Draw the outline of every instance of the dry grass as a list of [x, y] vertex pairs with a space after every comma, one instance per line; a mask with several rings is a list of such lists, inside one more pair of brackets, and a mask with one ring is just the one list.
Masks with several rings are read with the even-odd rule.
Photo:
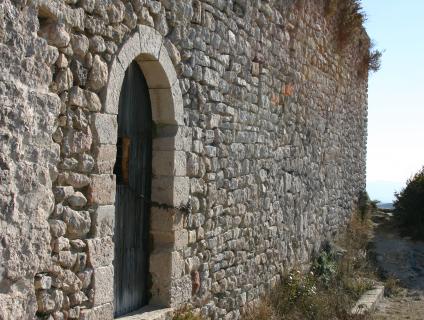
[[339, 49], [342, 50], [358, 35], [359, 35], [363, 25], [366, 19], [366, 16], [362, 8], [359, 0], [351, 0], [349, 1], [343, 0], [339, 3], [340, 9], [340, 14], [338, 20], [338, 32], [337, 37]]
[[341, 51], [349, 45], [361, 32], [362, 26], [366, 19], [366, 16], [361, 5], [360, 0], [325, 0], [324, 13], [328, 20], [333, 20], [337, 27], [337, 32], [336, 37], [338, 48]]
[[266, 296], [257, 303], [254, 305], [247, 307], [243, 315], [243, 320], [273, 320], [277, 319], [275, 312], [271, 305], [272, 305], [271, 301], [269, 301], [269, 296]]
[[326, 0], [324, 4], [324, 16], [336, 26], [336, 33], [335, 38], [338, 52], [343, 53], [346, 48], [359, 43], [357, 50], [359, 51], [359, 58], [357, 62], [358, 66], [358, 74], [361, 79], [365, 79], [369, 71], [375, 72], [379, 70], [381, 65], [382, 52], [375, 50], [363, 33], [363, 25], [366, 19], [366, 15], [362, 8], [360, 0]]
[[175, 311], [173, 318], [173, 320], [205, 320], [203, 317], [193, 312], [193, 310], [188, 306], [183, 306], [183, 307]]
[[402, 291], [401, 285], [399, 280], [393, 277], [390, 277], [385, 280], [385, 295], [389, 297], [395, 296], [399, 295]]

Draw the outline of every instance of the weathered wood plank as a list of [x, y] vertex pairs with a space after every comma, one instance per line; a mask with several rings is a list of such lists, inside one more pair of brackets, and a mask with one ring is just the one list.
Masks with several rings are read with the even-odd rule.
[[115, 300], [115, 316], [119, 316], [138, 309], [148, 303], [148, 254], [149, 208], [151, 187], [152, 131], [151, 109], [147, 84], [145, 79], [136, 62], [133, 62], [126, 71], [119, 102], [118, 125], [118, 153], [114, 171], [117, 176], [115, 237], [115, 286], [114, 290]]

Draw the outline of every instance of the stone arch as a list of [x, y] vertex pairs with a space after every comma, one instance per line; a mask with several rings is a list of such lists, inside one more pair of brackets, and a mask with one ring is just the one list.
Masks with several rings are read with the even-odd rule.
[[[108, 117], [117, 117], [120, 92], [127, 67], [135, 60], [139, 65], [146, 79], [149, 90], [152, 110], [152, 119], [156, 127], [153, 139], [152, 182], [150, 232], [153, 239], [153, 247], [150, 253], [150, 266], [149, 270], [152, 278], [151, 298], [149, 304], [169, 307], [178, 305], [189, 298], [189, 294], [183, 295], [175, 293], [176, 287], [180, 287], [184, 277], [183, 261], [177, 251], [186, 244], [187, 232], [183, 227], [183, 212], [181, 208], [186, 207], [189, 199], [189, 180], [186, 174], [186, 153], [191, 146], [191, 136], [183, 121], [183, 106], [182, 95], [174, 66], [163, 43], [163, 37], [153, 28], [145, 26], [138, 26], [136, 30], [123, 44], [110, 65], [108, 82], [104, 95], [103, 113]], [[111, 126], [110, 131], [103, 131], [104, 135], [116, 136], [116, 126]]]

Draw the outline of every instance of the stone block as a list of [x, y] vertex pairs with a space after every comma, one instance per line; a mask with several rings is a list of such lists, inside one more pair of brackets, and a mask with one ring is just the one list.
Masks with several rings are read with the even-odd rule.
[[162, 67], [158, 61], [152, 60], [148, 61], [138, 60], [149, 87], [149, 89], [166, 89], [170, 91], [169, 89], [172, 85], [174, 83], [169, 81], [172, 79], [168, 79], [167, 75]]
[[54, 300], [51, 294], [46, 290], [40, 290], [37, 294], [37, 298], [38, 310], [41, 312], [52, 312], [55, 308], [56, 305]]
[[174, 66], [177, 66], [181, 61], [181, 55], [179, 51], [173, 43], [169, 40], [165, 40], [163, 45], [165, 46], [166, 50], [167, 50], [171, 60], [173, 62]]
[[113, 288], [114, 271], [113, 266], [104, 266], [106, 267], [95, 268], [93, 275], [93, 285], [94, 293], [93, 302], [94, 306], [97, 306], [108, 303], [113, 302], [114, 298], [113, 295], [114, 289]]
[[99, 145], [95, 147], [94, 151], [95, 165], [95, 169], [97, 173], [109, 173], [109, 174], [113, 173], [113, 168], [115, 164], [116, 160], [116, 146], [114, 145], [104, 144], [106, 145]]
[[126, 70], [133, 60], [142, 52], [140, 48], [140, 39], [139, 32], [134, 32], [130, 37], [124, 44], [117, 55], [117, 58], [123, 69]]
[[56, 239], [54, 239], [51, 243], [52, 247], [52, 251], [55, 253], [58, 253], [63, 250], [69, 250], [70, 248], [70, 243], [69, 239], [61, 236]]
[[63, 201], [73, 194], [74, 194], [74, 188], [71, 186], [55, 186], [53, 189], [53, 193], [56, 201], [57, 203]]
[[69, 94], [69, 103], [70, 105], [79, 107], [84, 108], [86, 107], [87, 103], [86, 96], [85, 98], [84, 90], [77, 86], [74, 86], [70, 89]]
[[91, 89], [94, 91], [98, 91], [104, 87], [107, 83], [108, 79], [108, 67], [106, 63], [99, 55], [95, 55], [93, 60], [93, 64], [88, 76], [88, 82], [87, 84], [89, 89]]
[[153, 151], [152, 170], [154, 176], [186, 176], [186, 155], [184, 151]]
[[41, 275], [36, 275], [35, 278], [34, 285], [35, 289], [51, 289], [52, 279], [51, 277], [46, 275], [40, 274]]
[[108, 114], [114, 114], [114, 115], [118, 114], [119, 98], [124, 77], [125, 73], [125, 69], [122, 66], [117, 58], [115, 58], [112, 63], [108, 81], [107, 88], [106, 92], [104, 92], [104, 111]]
[[50, 232], [53, 237], [60, 237], [66, 234], [66, 223], [61, 220], [49, 219]]
[[114, 232], [115, 212], [115, 206], [111, 205], [98, 206], [91, 214], [92, 226], [91, 233], [93, 237], [97, 238], [109, 236], [112, 236]]
[[84, 195], [80, 192], [75, 192], [75, 193], [68, 197], [67, 201], [71, 208], [75, 209], [79, 209], [84, 207], [86, 205], [87, 201], [87, 200]]
[[183, 227], [184, 218], [184, 214], [178, 209], [170, 208], [169, 209], [152, 206], [150, 212], [150, 220], [151, 224], [150, 228], [152, 231], [167, 232], [177, 230], [181, 230]]
[[151, 233], [153, 240], [153, 248], [169, 247], [174, 250], [178, 250], [186, 248], [188, 241], [188, 234], [187, 230], [183, 229], [169, 232], [151, 231]]
[[58, 254], [58, 261], [62, 267], [69, 269], [70, 268], [76, 263], [77, 256], [78, 255], [69, 251], [60, 251]]
[[150, 258], [150, 271], [152, 275], [154, 284], [155, 278], [161, 283], [166, 283], [166, 279], [170, 280], [180, 278], [184, 272], [185, 267], [183, 258], [179, 252], [175, 251], [171, 251], [168, 249], [159, 249], [151, 253]]
[[260, 66], [258, 62], [252, 62], [252, 65], [251, 70], [252, 76], [256, 77], [259, 76], [260, 72]]
[[91, 117], [91, 130], [93, 135], [93, 139], [100, 144], [110, 144], [115, 145], [117, 141], [117, 119], [116, 115], [105, 114], [99, 113], [93, 113]]
[[152, 201], [158, 204], [163, 204], [171, 206], [178, 208], [187, 206], [189, 198], [189, 177], [154, 177], [152, 181], [152, 196], [151, 194]]
[[140, 25], [138, 26], [140, 50], [143, 54], [143, 59], [147, 60], [148, 59], [159, 60], [159, 54], [161, 50], [162, 42], [162, 38], [160, 34], [154, 29], [144, 25]]
[[114, 257], [114, 244], [111, 237], [102, 237], [104, 238], [86, 239], [87, 247], [88, 259], [88, 263], [91, 267], [96, 268], [111, 265], [113, 261]]
[[87, 53], [89, 46], [89, 42], [88, 38], [84, 35], [79, 35], [73, 34], [71, 38], [72, 49], [73, 49], [74, 54], [78, 55], [79, 57], [84, 58], [86, 53]]
[[66, 174], [65, 177], [66, 183], [67, 183], [75, 188], [82, 188], [86, 186], [90, 183], [90, 179], [85, 175], [73, 172], [69, 172], [69, 174]]
[[219, 83], [220, 76], [218, 72], [209, 68], [205, 67], [204, 69], [202, 83], [203, 83], [212, 87], [216, 87], [220, 84]]
[[116, 190], [115, 175], [99, 174], [101, 175], [94, 174], [96, 175], [90, 175], [90, 184], [88, 190], [88, 204], [97, 204], [101, 205], [112, 204], [115, 202], [115, 194]]
[[158, 134], [153, 140], [153, 150], [166, 150], [189, 151], [191, 150], [192, 142], [191, 128], [189, 128], [184, 126], [170, 125], [168, 126], [160, 126], [158, 129]]
[[61, 23], [51, 23], [46, 25], [45, 25], [41, 28], [39, 32], [40, 36], [46, 39], [49, 45], [50, 45], [61, 48], [62, 47], [66, 47], [69, 43], [71, 39], [71, 38], [65, 27], [65, 25]]
[[66, 234], [69, 239], [76, 239], [85, 237], [88, 232], [89, 232], [91, 223], [91, 219], [88, 211], [75, 211], [68, 207], [64, 207], [63, 214], [63, 219], [67, 226], [67, 232]]
[[179, 88], [179, 84], [175, 83], [171, 88], [153, 88], [149, 89], [149, 94], [151, 102], [152, 108], [152, 118], [155, 123], [160, 124], [176, 124], [183, 125], [183, 110], [182, 105], [183, 105], [181, 92]]
[[172, 281], [170, 293], [170, 306], [172, 307], [176, 307], [186, 302], [186, 301], [190, 301], [192, 294], [192, 282], [191, 277], [190, 275], [186, 275], [180, 278], [173, 281]]
[[81, 86], [86, 86], [87, 79], [88, 73], [88, 69], [79, 61], [75, 59], [71, 60], [71, 61], [69, 66], [74, 76], [73, 83], [78, 85]]
[[106, 304], [100, 305], [93, 308], [94, 317], [93, 320], [110, 320], [114, 319], [113, 311], [113, 305], [112, 303], [108, 303]]
[[67, 130], [67, 133], [64, 135], [62, 145], [62, 151], [65, 155], [78, 154], [85, 152], [90, 150], [92, 143], [92, 134], [91, 129], [87, 126], [87, 132], [80, 131], [76, 130]]

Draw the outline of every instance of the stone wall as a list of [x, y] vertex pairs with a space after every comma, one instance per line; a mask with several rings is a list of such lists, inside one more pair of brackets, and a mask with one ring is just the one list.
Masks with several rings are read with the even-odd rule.
[[357, 73], [365, 35], [342, 52], [337, 49], [334, 24], [326, 19], [322, 1], [130, 0], [4, 0], [0, 5], [0, 170], [0, 319], [113, 319], [113, 239], [115, 182], [112, 170], [116, 155], [116, 101], [126, 66], [134, 59], [138, 61], [148, 81], [157, 133], [154, 143], [151, 231], [153, 242], [150, 261], [152, 283], [151, 304], [177, 307], [189, 302], [207, 317], [215, 319], [237, 319], [246, 304], [256, 299], [290, 267], [306, 265], [323, 240], [332, 236], [345, 224], [354, 209], [358, 193], [365, 185], [367, 78]]

